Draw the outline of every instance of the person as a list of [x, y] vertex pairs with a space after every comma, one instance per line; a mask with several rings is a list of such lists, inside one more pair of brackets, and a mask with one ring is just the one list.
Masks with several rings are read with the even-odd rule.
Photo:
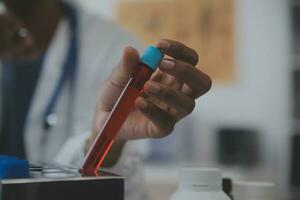
[[[141, 49], [139, 43], [131, 36], [115, 25], [86, 12], [75, 3], [66, 3], [55, 0], [3, 0], [0, 4], [0, 40], [1, 78], [1, 109], [0, 154], [4, 154], [26, 158], [33, 162], [54, 163], [79, 167], [83, 160], [85, 152], [91, 144], [120, 94], [139, 63], [139, 53], [134, 47]], [[170, 58], [165, 58], [157, 70], [145, 85], [144, 94], [136, 100], [135, 107], [124, 124], [104, 164], [110, 170], [124, 175], [126, 179], [125, 186], [126, 200], [145, 199], [143, 190], [139, 156], [136, 150], [130, 141], [142, 138], [160, 138], [169, 135], [173, 130], [176, 123], [193, 111], [196, 99], [206, 93], [211, 88], [211, 78], [195, 67], [198, 62], [198, 54], [192, 49], [177, 41], [162, 39], [156, 45]], [[100, 97], [97, 96], [100, 87]]]

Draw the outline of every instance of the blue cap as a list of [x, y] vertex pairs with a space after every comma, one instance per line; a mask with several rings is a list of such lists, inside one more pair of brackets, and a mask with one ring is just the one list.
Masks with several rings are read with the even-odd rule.
[[0, 163], [4, 160], [10, 159], [10, 160], [14, 159], [18, 159], [17, 158], [9, 156], [4, 155], [0, 155]]
[[13, 157], [1, 156], [0, 157], [0, 179], [5, 179], [24, 178], [28, 178], [29, 176], [29, 162], [26, 160], [19, 160]]
[[142, 63], [147, 64], [145, 65], [149, 66], [154, 72], [162, 60], [164, 56], [164, 54], [157, 48], [153, 46], [149, 46], [144, 52], [140, 59]]

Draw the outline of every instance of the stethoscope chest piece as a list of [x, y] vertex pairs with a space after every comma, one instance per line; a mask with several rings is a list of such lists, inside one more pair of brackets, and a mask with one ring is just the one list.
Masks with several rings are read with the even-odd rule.
[[44, 127], [46, 130], [51, 128], [52, 127], [56, 126], [58, 122], [58, 118], [56, 114], [54, 113], [50, 113], [52, 114], [47, 115], [45, 119], [44, 126]]

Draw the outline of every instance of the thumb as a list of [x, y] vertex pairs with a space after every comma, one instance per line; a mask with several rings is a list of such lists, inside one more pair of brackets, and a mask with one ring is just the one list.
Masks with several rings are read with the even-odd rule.
[[119, 65], [114, 69], [109, 78], [109, 81], [113, 84], [120, 87], [125, 87], [128, 81], [131, 77], [135, 71], [136, 68], [138, 67], [140, 58], [139, 59], [139, 54], [135, 48], [131, 47], [126, 47], [124, 50], [123, 54], [122, 59]]
[[101, 89], [101, 95], [98, 104], [97, 109], [99, 109], [103, 111], [111, 111], [115, 103], [128, 82], [129, 80], [132, 76], [139, 64], [140, 59], [137, 50], [132, 47], [126, 47], [124, 50], [122, 58], [120, 63], [112, 72]]

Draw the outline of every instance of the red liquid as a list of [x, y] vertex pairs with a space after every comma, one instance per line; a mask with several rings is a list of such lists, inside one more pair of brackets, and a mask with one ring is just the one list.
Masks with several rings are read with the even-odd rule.
[[126, 119], [131, 111], [134, 107], [135, 101], [140, 94], [146, 81], [150, 78], [153, 71], [145, 65], [143, 63], [129, 81], [124, 89], [115, 105], [112, 110], [108, 118], [104, 124], [102, 130], [99, 132], [97, 137], [87, 154], [83, 165], [80, 172], [85, 175], [94, 175], [98, 173], [98, 169], [100, 168], [116, 137]]

